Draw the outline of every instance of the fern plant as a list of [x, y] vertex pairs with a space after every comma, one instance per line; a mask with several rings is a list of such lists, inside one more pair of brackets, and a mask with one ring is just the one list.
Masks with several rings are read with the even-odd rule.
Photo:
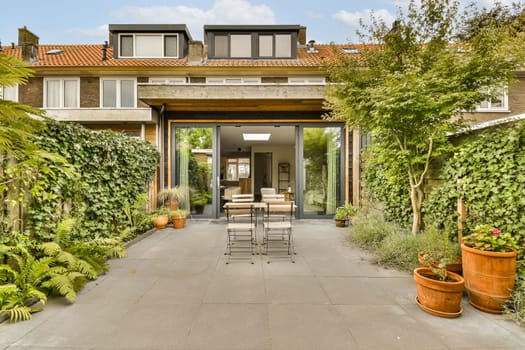
[[6, 264], [0, 265], [0, 314], [6, 314], [11, 322], [31, 319], [31, 313], [41, 310], [27, 305], [28, 300], [34, 300], [39, 301], [43, 304], [47, 301], [47, 295], [39, 289], [39, 285], [47, 278], [50, 268], [45, 262], [37, 260], [24, 248], [19, 246], [11, 247], [12, 246], [0, 245], [0, 252], [2, 259]]

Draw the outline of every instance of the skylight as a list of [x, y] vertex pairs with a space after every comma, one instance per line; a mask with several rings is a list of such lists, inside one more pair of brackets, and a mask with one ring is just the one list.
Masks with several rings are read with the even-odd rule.
[[270, 139], [271, 135], [270, 133], [243, 133], [243, 137], [244, 141], [267, 141]]
[[45, 53], [48, 55], [55, 55], [63, 53], [64, 51], [60, 49], [52, 49], [48, 51]]
[[346, 47], [348, 48], [342, 48], [343, 52], [345, 52], [347, 54], [358, 54], [360, 53], [359, 49], [355, 48], [350, 48]]

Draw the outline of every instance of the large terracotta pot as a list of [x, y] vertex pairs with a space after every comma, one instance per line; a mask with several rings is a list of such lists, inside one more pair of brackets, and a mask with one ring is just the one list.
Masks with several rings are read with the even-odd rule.
[[463, 277], [457, 274], [450, 272], [446, 275], [453, 281], [443, 281], [431, 278], [437, 275], [430, 269], [426, 267], [421, 267], [414, 270], [414, 279], [416, 283], [417, 293], [416, 301], [422, 310], [436, 316], [451, 318], [460, 316], [462, 312], [461, 302], [464, 286], [464, 281]]
[[465, 285], [469, 298], [470, 304], [483, 311], [497, 314], [502, 313], [505, 300], [509, 298], [513, 289], [516, 275], [516, 251], [506, 252], [481, 251], [461, 244], [462, 252], [463, 274], [465, 281]]
[[165, 229], [169, 221], [169, 219], [168, 215], [160, 215], [153, 219], [153, 223], [154, 227], [158, 229]]
[[186, 223], [186, 217], [179, 217], [173, 216], [172, 219], [173, 226], [177, 229], [184, 228]]

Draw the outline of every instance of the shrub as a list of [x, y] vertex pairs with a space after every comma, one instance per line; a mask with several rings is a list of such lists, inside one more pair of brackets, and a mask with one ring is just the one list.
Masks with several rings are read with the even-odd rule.
[[395, 268], [401, 270], [411, 271], [415, 268], [419, 266], [417, 256], [420, 249], [420, 243], [417, 236], [415, 236], [410, 232], [406, 230], [401, 230], [388, 235], [378, 247], [375, 253], [377, 263], [389, 267]]
[[369, 214], [369, 215], [357, 218], [353, 223], [349, 238], [353, 242], [358, 246], [367, 250], [374, 251], [388, 235], [392, 234], [400, 230], [399, 226], [393, 223], [386, 222], [383, 217], [377, 214]]

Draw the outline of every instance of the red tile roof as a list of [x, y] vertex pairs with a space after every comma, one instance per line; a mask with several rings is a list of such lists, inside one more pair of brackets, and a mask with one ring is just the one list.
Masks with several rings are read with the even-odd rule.
[[[40, 45], [38, 51], [38, 60], [31, 65], [34, 67], [64, 67], [62, 68], [85, 67], [101, 68], [104, 67], [182, 67], [188, 65], [187, 59], [169, 59], [165, 58], [151, 59], [113, 59], [113, 48], [107, 48], [107, 60], [102, 61], [102, 45]], [[191, 64], [192, 66], [213, 67], [318, 67], [325, 60], [333, 60], [337, 54], [344, 54], [341, 49], [349, 45], [326, 45], [324, 44], [315, 46], [316, 53], [309, 53], [306, 48], [298, 48], [297, 59], [210, 59], [198, 64]], [[2, 48], [4, 53], [15, 56], [19, 58], [22, 56], [20, 47], [13, 48], [7, 46]], [[53, 54], [47, 53], [54, 50], [61, 50], [61, 53]]]

